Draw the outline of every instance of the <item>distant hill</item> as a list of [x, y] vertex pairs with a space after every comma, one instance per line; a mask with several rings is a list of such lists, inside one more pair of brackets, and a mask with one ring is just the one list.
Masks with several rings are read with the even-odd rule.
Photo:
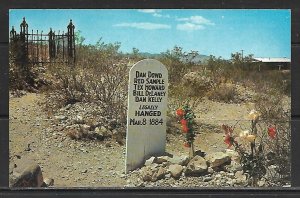
[[153, 59], [157, 58], [161, 58], [163, 56], [161, 54], [157, 54], [157, 53], [154, 54], [146, 52], [143, 52], [139, 53], [140, 55], [146, 58], [155, 58]]
[[193, 60], [194, 63], [199, 63], [199, 62], [203, 64], [207, 63], [208, 59], [209, 61], [210, 56], [204, 55], [199, 54], [199, 55], [196, 56]]
[[[197, 63], [201, 62], [199, 63], [205, 63], [203, 64], [207, 63], [207, 62], [210, 57], [211, 56], [203, 55], [200, 54], [196, 56], [193, 60], [193, 62]], [[149, 58], [158, 59], [162, 57], [162, 54], [156, 54], [156, 53], [154, 54], [146, 52], [140, 52], [142, 53], [138, 53], [142, 56], [146, 58]]]

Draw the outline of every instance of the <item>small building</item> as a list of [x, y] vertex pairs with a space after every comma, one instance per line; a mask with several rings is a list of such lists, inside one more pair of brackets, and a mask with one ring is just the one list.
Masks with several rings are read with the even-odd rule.
[[260, 67], [264, 67], [264, 69], [273, 70], [290, 70], [291, 66], [291, 62], [290, 58], [282, 57], [284, 58], [272, 58], [268, 57], [270, 58], [253, 58], [253, 62], [260, 63], [264, 63], [260, 65], [259, 66], [259, 70], [263, 69]]

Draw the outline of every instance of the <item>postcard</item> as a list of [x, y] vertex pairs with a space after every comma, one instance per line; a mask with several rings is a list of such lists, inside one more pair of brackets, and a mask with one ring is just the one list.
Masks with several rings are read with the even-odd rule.
[[191, 188], [214, 187], [218, 188], [291, 187], [291, 11], [286, 9], [89, 9], [10, 9], [9, 14], [9, 154], [10, 188], [54, 188], [93, 187], [142, 188], [146, 187], [161, 188]]

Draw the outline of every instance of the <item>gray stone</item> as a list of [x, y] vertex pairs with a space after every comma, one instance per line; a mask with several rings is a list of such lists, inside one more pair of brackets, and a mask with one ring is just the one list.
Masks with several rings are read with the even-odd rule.
[[265, 178], [274, 182], [278, 181], [280, 179], [280, 175], [277, 170], [278, 169], [277, 166], [273, 165], [271, 165], [267, 167], [266, 170]]
[[214, 171], [213, 168], [209, 167], [208, 168], [207, 172], [211, 174], [215, 172]]
[[167, 172], [166, 171], [163, 167], [156, 168], [156, 169], [151, 168], [151, 166], [145, 166], [147, 167], [143, 167], [140, 171], [142, 180], [145, 181], [150, 181], [154, 182], [160, 179], [164, 178], [164, 176]]
[[159, 166], [158, 164], [154, 163], [153, 163], [149, 165], [152, 170], [156, 170]]
[[60, 121], [66, 120], [67, 118], [67, 117], [63, 115], [58, 115], [60, 116], [55, 116], [55, 120], [56, 119]]
[[283, 185], [282, 187], [287, 187], [285, 188], [291, 187], [291, 184], [285, 184], [287, 185]]
[[247, 177], [247, 176], [243, 174], [243, 171], [238, 171], [235, 173], [236, 183], [239, 184], [240, 184], [246, 181]]
[[143, 181], [151, 181], [153, 173], [153, 172], [151, 168], [152, 167], [147, 166], [145, 167], [144, 167], [140, 170], [140, 174]]
[[152, 165], [150, 164], [156, 163], [156, 157], [153, 156], [151, 157], [147, 160], [145, 161], [144, 165], [147, 166]]
[[96, 127], [95, 129], [95, 133], [96, 133], [101, 136], [108, 136], [108, 134], [109, 130], [103, 126], [99, 127]]
[[122, 173], [121, 175], [120, 173], [120, 178], [126, 178], [126, 175]]
[[156, 171], [153, 177], [154, 178], [156, 179], [154, 180], [159, 180], [164, 178], [165, 174], [167, 173], [166, 169], [162, 168], [164, 167], [159, 167], [159, 170], [158, 168], [157, 173]]
[[208, 182], [212, 180], [214, 178], [210, 177], [206, 177], [202, 180], [205, 182]]
[[10, 186], [13, 187], [41, 187], [43, 183], [43, 178], [42, 171], [39, 165], [37, 164], [32, 160], [20, 160], [20, 161], [17, 165], [17, 166], [13, 171], [13, 173], [10, 180]]
[[85, 121], [84, 120], [82, 116], [78, 115], [77, 116], [74, 120], [74, 123], [77, 124], [84, 124]]
[[186, 166], [188, 164], [189, 160], [188, 156], [173, 156], [173, 157], [168, 159], [171, 164], [178, 164], [184, 166]]
[[45, 178], [44, 181], [43, 186], [46, 187], [53, 186], [54, 184], [54, 179], [50, 178]]
[[221, 174], [217, 174], [216, 173], [215, 178], [221, 178]]
[[197, 155], [188, 163], [186, 170], [186, 174], [191, 175], [195, 175], [202, 174], [206, 172], [207, 172], [207, 167], [208, 169], [207, 163], [205, 159]]
[[225, 164], [226, 163], [230, 162], [231, 159], [229, 155], [225, 153], [221, 152], [215, 152], [217, 153], [212, 153], [205, 156], [205, 158], [208, 162], [212, 168], [218, 167]]
[[235, 173], [235, 172], [243, 170], [243, 169], [240, 163], [239, 163], [235, 161], [231, 161], [231, 164], [224, 166], [224, 168], [227, 172], [231, 172]]
[[169, 170], [172, 176], [173, 177], [177, 179], [180, 177], [183, 171], [183, 167], [180, 165], [176, 164], [172, 164], [170, 165], [168, 170]]
[[266, 181], [263, 179], [257, 182], [257, 183], [259, 187], [264, 187], [266, 185]]
[[231, 149], [226, 149], [225, 152], [231, 159], [233, 161], [237, 163], [241, 162], [240, 161], [240, 156], [237, 151], [235, 151]]
[[171, 177], [171, 173], [167, 173], [165, 176], [165, 178], [170, 178]]
[[70, 104], [69, 104], [63, 109], [68, 110], [73, 106]]
[[233, 186], [235, 183], [236, 185], [236, 179], [232, 179]]
[[90, 126], [85, 124], [81, 125], [80, 126], [80, 130], [85, 134], [87, 134], [89, 132], [90, 128]]
[[226, 181], [226, 184], [230, 185], [228, 186], [233, 186], [234, 184], [235, 183], [231, 180], [227, 180], [229, 181]]
[[157, 156], [156, 163], [161, 164], [165, 163], [163, 162], [168, 162], [169, 161], [169, 157], [167, 156], [159, 156], [158, 158]]

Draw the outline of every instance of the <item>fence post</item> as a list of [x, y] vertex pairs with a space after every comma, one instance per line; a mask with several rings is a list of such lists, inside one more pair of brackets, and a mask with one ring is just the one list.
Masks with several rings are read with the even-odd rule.
[[14, 26], [12, 26], [12, 28], [10, 32], [10, 38], [11, 42], [14, 42], [16, 38], [16, 32], [14, 28]]
[[28, 24], [26, 22], [25, 17], [23, 17], [23, 21], [20, 25], [20, 29], [21, 29], [20, 33], [20, 37], [22, 53], [20, 59], [21, 57], [21, 62], [23, 63], [27, 63], [28, 59]]
[[52, 30], [52, 28], [50, 28], [50, 32], [48, 33], [49, 37], [49, 51], [50, 63], [54, 58], [55, 60], [55, 53], [56, 55], [55, 50], [55, 34]]
[[10, 32], [10, 42], [9, 44], [11, 52], [12, 57], [14, 57], [15, 59], [16, 54], [17, 36], [16, 32], [13, 25], [12, 28]]
[[[23, 20], [20, 24], [20, 33], [16, 33], [14, 25], [9, 33], [10, 37], [10, 41], [11, 59], [18, 63], [24, 65], [28, 65], [29, 62], [34, 64], [39, 63], [51, 63], [58, 60], [70, 64], [75, 65], [75, 60], [76, 56], [75, 49], [75, 27], [71, 20], [67, 27], [69, 32], [60, 34], [60, 30], [57, 35], [55, 33], [51, 27], [49, 33], [44, 35], [42, 31], [38, 31], [37, 29], [35, 33], [33, 29], [31, 33], [28, 33], [28, 24], [23, 16]], [[62, 39], [62, 41], [59, 40]]]
[[68, 26], [67, 25], [68, 33], [68, 62], [70, 63], [72, 60], [72, 64], [75, 64], [75, 35], [74, 33], [75, 27], [72, 22], [72, 20], [70, 20], [70, 22]]

